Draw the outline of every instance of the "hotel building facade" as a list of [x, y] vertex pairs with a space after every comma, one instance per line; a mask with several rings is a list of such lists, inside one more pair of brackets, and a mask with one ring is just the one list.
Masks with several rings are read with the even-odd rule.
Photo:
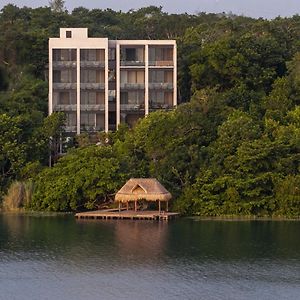
[[108, 40], [108, 38], [88, 38], [88, 28], [60, 28], [60, 38], [49, 38], [49, 114], [59, 111], [66, 112], [66, 132], [70, 134], [79, 134], [83, 132], [90, 132], [115, 130], [122, 123], [127, 123], [131, 128], [141, 118], [156, 110], [163, 109], [171, 109], [177, 105], [177, 52], [175, 40]]

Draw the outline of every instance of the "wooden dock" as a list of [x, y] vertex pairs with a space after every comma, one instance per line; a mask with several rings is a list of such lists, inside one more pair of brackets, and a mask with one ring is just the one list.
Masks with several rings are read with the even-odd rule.
[[144, 220], [163, 220], [167, 221], [173, 219], [174, 219], [179, 216], [179, 213], [173, 212], [167, 212], [161, 211], [159, 214], [159, 211], [143, 211], [123, 210], [119, 211], [119, 209], [109, 209], [105, 210], [101, 210], [93, 211], [86, 212], [76, 213], [75, 217], [78, 219], [104, 219], [106, 220], [116, 219]]

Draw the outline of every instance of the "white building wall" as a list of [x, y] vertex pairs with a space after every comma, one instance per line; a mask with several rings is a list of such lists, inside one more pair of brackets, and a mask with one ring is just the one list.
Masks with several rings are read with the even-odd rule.
[[[77, 120], [77, 129], [76, 133], [80, 135], [80, 93], [81, 89], [80, 82], [80, 49], [105, 49], [105, 109], [105, 131], [107, 132], [109, 128], [109, 111], [108, 92], [109, 86], [108, 77], [109, 73], [108, 50], [108, 45], [116, 48], [116, 126], [120, 124], [121, 120], [120, 111], [121, 113], [120, 77], [122, 68], [128, 68], [121, 66], [120, 48], [125, 45], [130, 46], [143, 46], [145, 55], [145, 66], [141, 67], [145, 73], [145, 114], [146, 116], [149, 112], [149, 46], [173, 46], [173, 67], [168, 66], [167, 68], [173, 70], [173, 105], [177, 106], [177, 57], [176, 40], [122, 40], [110, 41], [106, 38], [88, 38], [88, 28], [60, 28], [60, 38], [50, 38], [49, 41], [49, 114], [53, 113], [54, 109], [53, 104], [53, 56], [52, 58], [53, 49], [76, 49], [77, 57], [77, 78], [76, 82], [77, 104], [76, 108]], [[135, 69], [139, 69], [136, 65], [131, 67]], [[71, 33], [71, 37], [67, 37], [69, 31]], [[164, 66], [160, 66], [157, 68], [164, 68]]]

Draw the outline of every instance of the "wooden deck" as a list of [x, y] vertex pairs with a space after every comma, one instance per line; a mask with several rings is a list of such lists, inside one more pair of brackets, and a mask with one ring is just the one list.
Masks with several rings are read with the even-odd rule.
[[108, 209], [106, 210], [101, 210], [85, 212], [80, 213], [76, 213], [75, 217], [78, 219], [106, 219], [104, 220], [111, 219], [120, 219], [143, 220], [169, 220], [174, 219], [179, 216], [179, 213], [173, 212], [167, 212], [161, 211], [159, 214], [159, 211], [143, 211], [123, 210], [119, 211], [118, 209]]

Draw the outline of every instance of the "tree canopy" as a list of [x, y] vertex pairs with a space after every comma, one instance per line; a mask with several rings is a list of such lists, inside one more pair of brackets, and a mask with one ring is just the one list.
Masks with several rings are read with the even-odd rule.
[[[67, 211], [96, 208], [112, 199], [114, 194], [129, 177], [156, 177], [173, 193], [175, 200], [172, 206], [183, 213], [209, 216], [224, 215], [260, 215], [296, 217], [300, 215], [300, 179], [299, 175], [300, 119], [300, 42], [300, 16], [272, 20], [254, 19], [241, 16], [221, 14], [168, 14], [160, 7], [151, 6], [126, 12], [78, 7], [69, 13], [64, 7], [64, 1], [51, 1], [49, 7], [21, 8], [11, 4], [4, 6], [0, 13], [0, 144], [0, 199], [14, 180], [30, 181], [34, 183], [34, 195], [27, 208], [43, 210]], [[47, 117], [47, 88], [48, 38], [57, 36], [61, 27], [88, 27], [90, 36], [95, 37], [103, 36], [113, 39], [176, 39], [178, 48], [178, 92], [180, 105], [172, 111], [157, 111], [144, 118], [132, 130], [121, 125], [116, 133], [99, 134], [98, 146], [92, 145], [88, 136], [77, 137], [70, 145], [68, 153], [61, 158], [58, 152], [59, 142], [63, 134], [64, 114], [57, 114]], [[47, 167], [52, 153], [51, 168]]]

